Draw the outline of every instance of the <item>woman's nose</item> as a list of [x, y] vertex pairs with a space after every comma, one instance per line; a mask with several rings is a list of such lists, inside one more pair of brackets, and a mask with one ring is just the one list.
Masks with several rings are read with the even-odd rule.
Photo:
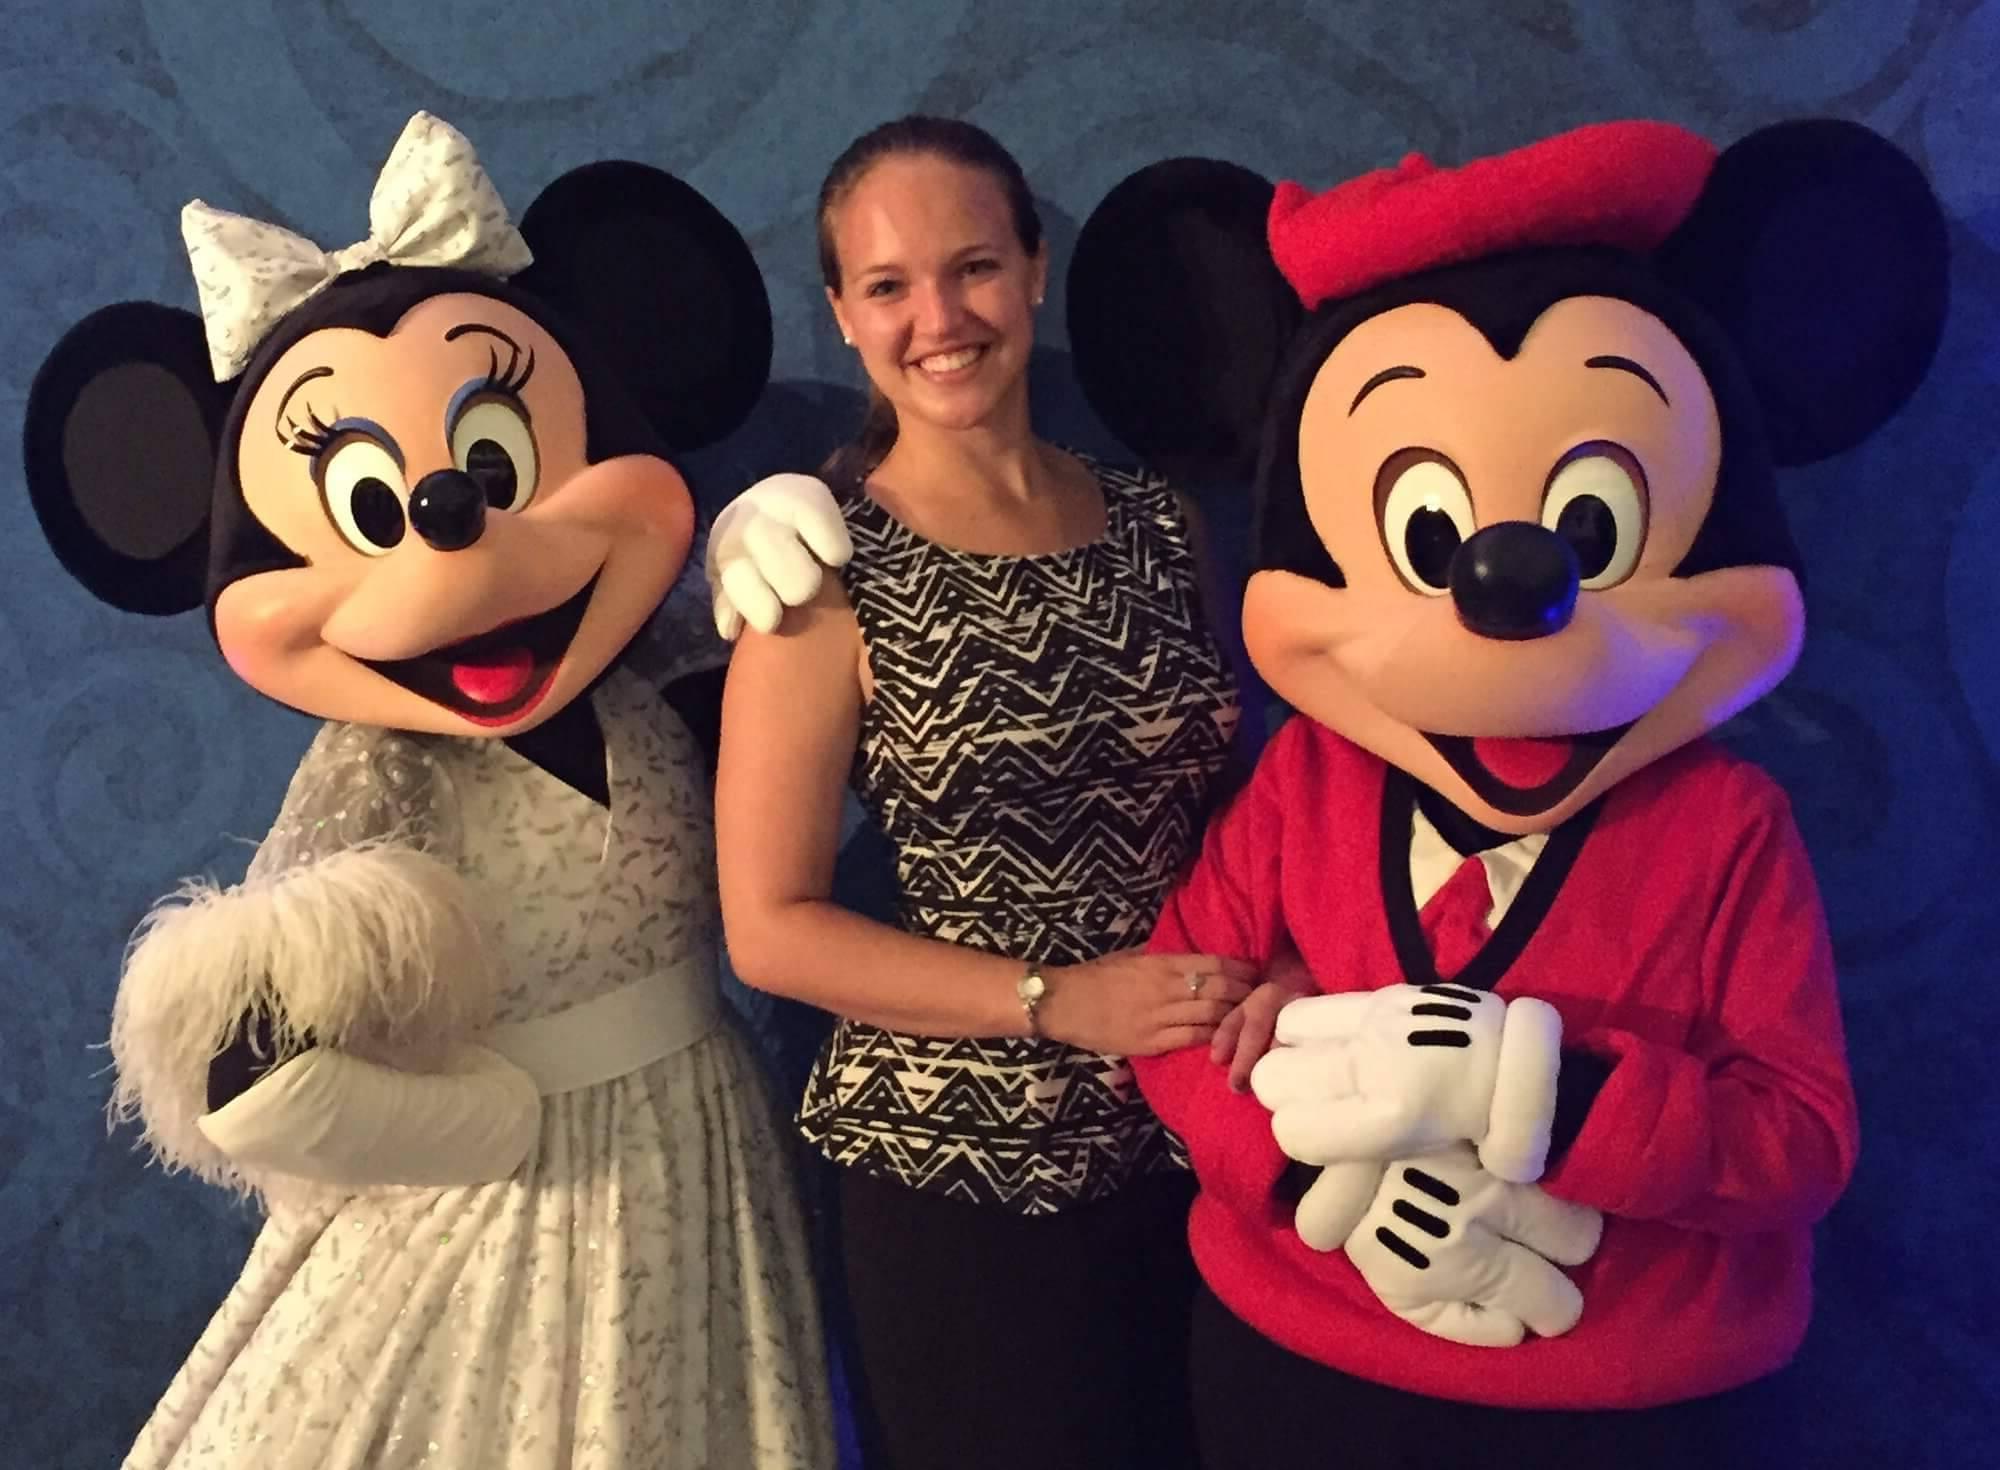
[[925, 283], [917, 292], [917, 331], [921, 337], [933, 339], [949, 335], [959, 326], [965, 315], [964, 302], [957, 283], [952, 280], [938, 280]]

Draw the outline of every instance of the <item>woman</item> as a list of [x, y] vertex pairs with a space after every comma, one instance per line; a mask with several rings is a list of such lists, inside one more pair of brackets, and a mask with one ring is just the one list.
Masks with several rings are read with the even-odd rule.
[[[891, 1467], [1191, 1465], [1184, 1358], [1192, 1276], [1183, 1233], [1190, 1188], [1178, 1147], [1137, 1096], [1125, 1058], [1208, 1041], [1251, 988], [1245, 966], [1219, 956], [1139, 954], [1168, 887], [1192, 852], [1239, 713], [1232, 676], [1204, 621], [1189, 509], [1160, 481], [1090, 464], [1033, 437], [1025, 376], [1048, 263], [1032, 198], [1015, 160], [977, 127], [913, 116], [863, 135], [833, 165], [819, 199], [820, 254], [830, 308], [875, 389], [864, 433], [829, 469], [856, 548], [851, 563], [775, 635], [747, 635], [729, 671], [718, 794], [719, 870], [730, 955], [745, 981], [837, 1014], [799, 1113], [804, 1134], [838, 1169], [841, 1265], [867, 1387], [864, 1426]], [[896, 849], [903, 896], [899, 926], [871, 922], [828, 902], [849, 777]]]

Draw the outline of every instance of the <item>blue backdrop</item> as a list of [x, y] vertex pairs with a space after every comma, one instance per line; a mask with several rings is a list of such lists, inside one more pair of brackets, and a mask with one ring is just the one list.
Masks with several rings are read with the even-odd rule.
[[[1822, 881], [1836, 936], [1866, 1138], [1858, 1178], [1821, 1233], [1819, 1310], [1799, 1371], [1814, 1400], [1815, 1464], [1991, 1463], [1998, 1269], [1988, 1249], [1995, 1116], [1988, 993], [2000, 927], [1985, 865], [2000, 824], [2000, 461], [2000, 333], [2000, 4], [1971, 0], [1511, 0], [1473, 5], [1381, 0], [1288, 5], [1192, 0], [881, 6], [789, 0], [591, 0], [502, 6], [451, 0], [13, 0], [0, 27], [1, 438], [14, 444], [30, 375], [59, 332], [92, 307], [129, 296], [194, 305], [176, 217], [189, 196], [282, 222], [330, 246], [359, 238], [374, 170], [410, 112], [428, 107], [467, 131], [517, 210], [565, 167], [625, 155], [675, 169], [718, 203], [752, 241], [775, 303], [777, 382], [748, 426], [690, 466], [710, 509], [756, 474], [812, 464], [854, 418], [856, 370], [825, 317], [813, 255], [812, 199], [823, 167], [855, 132], [902, 110], [954, 112], [990, 127], [1019, 154], [1042, 199], [1058, 269], [1034, 382], [1044, 431], [1116, 453], [1078, 398], [1064, 355], [1061, 273], [1081, 219], [1131, 169], [1175, 152], [1218, 155], [1319, 188], [1418, 148], [1447, 163], [1605, 116], [1662, 116], [1726, 141], [1782, 116], [1827, 112], [1869, 122], [1924, 162], [1952, 218], [1954, 309], [1936, 371], [1903, 415], [1864, 449], [1784, 481], [1812, 578], [1809, 645], [1794, 678], [1726, 732], [1791, 791]], [[160, 623], [112, 614], [71, 584], [48, 555], [8, 461], [0, 513], [0, 1199], [0, 1465], [113, 1466], [234, 1274], [254, 1222], [207, 1192], [151, 1171], [102, 1125], [104, 1037], [122, 943], [146, 905], [188, 871], [238, 876], [310, 731], [233, 681], [194, 615]], [[1203, 488], [1226, 545], [1240, 544], [1242, 506], [1227, 489]], [[787, 1074], [797, 1067], [796, 1029], [759, 1012]]]

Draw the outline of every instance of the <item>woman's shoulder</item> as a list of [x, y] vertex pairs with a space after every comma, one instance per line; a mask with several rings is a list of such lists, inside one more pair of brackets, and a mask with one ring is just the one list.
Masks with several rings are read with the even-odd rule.
[[853, 475], [827, 483], [855, 545], [856, 557], [880, 544], [897, 538], [902, 526], [895, 516], [874, 496], [869, 493], [865, 476]]
[[1087, 451], [1069, 445], [1059, 445], [1061, 450], [1079, 463], [1095, 477], [1099, 485], [1106, 493], [1138, 498], [1155, 499], [1164, 496], [1172, 497], [1178, 493], [1164, 475], [1136, 462], [1101, 458]]
[[1196, 512], [1192, 500], [1161, 473], [1137, 463], [1102, 460], [1081, 450], [1065, 447], [1065, 451], [1091, 471], [1104, 495], [1108, 518], [1151, 528], [1153, 533], [1164, 533], [1176, 542], [1187, 543], [1193, 534]]

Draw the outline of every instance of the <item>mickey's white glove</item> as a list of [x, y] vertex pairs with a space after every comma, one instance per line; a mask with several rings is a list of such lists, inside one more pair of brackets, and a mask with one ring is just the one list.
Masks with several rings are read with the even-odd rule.
[[852, 544], [839, 508], [825, 482], [808, 475], [788, 473], [770, 476], [749, 487], [722, 508], [710, 529], [704, 568], [710, 589], [716, 630], [726, 640], [734, 640], [746, 623], [766, 634], [778, 628], [786, 607], [808, 603], [819, 588], [823, 566], [841, 566], [852, 556]]
[[1295, 1207], [1294, 1228], [1306, 1245], [1322, 1252], [1341, 1249], [1373, 1205], [1383, 1183], [1386, 1165], [1376, 1161], [1336, 1162], [1323, 1167]]
[[1548, 1154], [1560, 1059], [1561, 1019], [1553, 1007], [1532, 997], [1506, 1002], [1491, 994], [1440, 983], [1307, 997], [1291, 1002], [1277, 1014], [1275, 1048], [1257, 1062], [1250, 1078], [1255, 1095], [1271, 1112], [1274, 1137], [1288, 1158], [1319, 1165], [1397, 1158], [1431, 1152], [1461, 1140], [1472, 1143], [1485, 1170], [1507, 1181], [1526, 1182], [1539, 1178]]
[[1427, 1333], [1466, 1345], [1503, 1347], [1518, 1344], [1528, 1330], [1548, 1338], [1569, 1331], [1581, 1317], [1581, 1291], [1554, 1263], [1577, 1265], [1591, 1258], [1601, 1238], [1602, 1217], [1596, 1210], [1552, 1198], [1536, 1186], [1506, 1182], [1480, 1168], [1471, 1147], [1460, 1143], [1438, 1153], [1391, 1162], [1372, 1203], [1345, 1244], [1347, 1256], [1387, 1309]]
[[274, 1171], [348, 1189], [379, 1185], [445, 1186], [483, 1183], [507, 1178], [521, 1165], [538, 1138], [541, 1114], [539, 1091], [529, 1073], [487, 1048], [468, 1043], [455, 1046], [441, 1071], [414, 1073], [384, 1066], [343, 1052], [316, 1047], [288, 1060], [223, 1107], [198, 1118], [197, 1125], [212, 1144], [243, 1169]]

